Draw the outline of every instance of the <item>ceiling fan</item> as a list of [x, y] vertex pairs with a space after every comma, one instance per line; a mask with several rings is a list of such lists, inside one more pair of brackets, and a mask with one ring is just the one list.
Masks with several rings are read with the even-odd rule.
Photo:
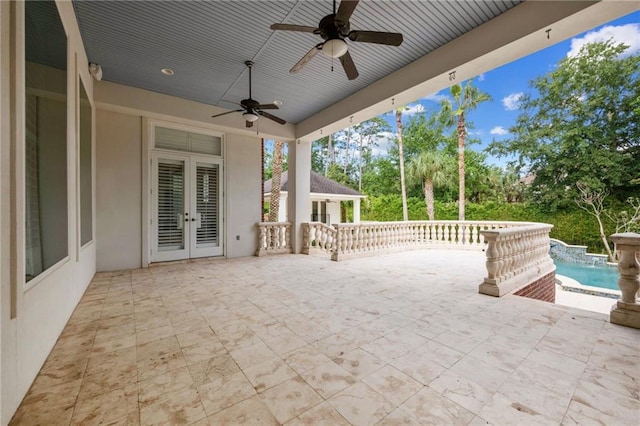
[[214, 118], [236, 112], [243, 112], [243, 118], [245, 119], [247, 128], [251, 128], [254, 122], [259, 119], [260, 116], [267, 118], [283, 125], [286, 124], [286, 121], [263, 110], [276, 109], [280, 108], [274, 104], [261, 104], [252, 98], [252, 76], [251, 71], [254, 64], [252, 61], [246, 61], [245, 64], [249, 70], [249, 97], [240, 101], [239, 105], [243, 108], [218, 114], [211, 116]]
[[342, 0], [336, 13], [336, 0], [333, 0], [333, 13], [322, 18], [317, 27], [279, 23], [271, 25], [271, 30], [278, 30], [304, 32], [320, 35], [325, 41], [315, 46], [291, 68], [290, 73], [298, 73], [320, 50], [327, 56], [333, 58], [339, 58], [349, 80], [357, 78], [359, 74], [350, 54], [345, 39], [355, 42], [362, 42], [398, 46], [404, 41], [401, 33], [390, 33], [386, 32], [350, 30], [350, 24], [349, 20], [360, 0]]

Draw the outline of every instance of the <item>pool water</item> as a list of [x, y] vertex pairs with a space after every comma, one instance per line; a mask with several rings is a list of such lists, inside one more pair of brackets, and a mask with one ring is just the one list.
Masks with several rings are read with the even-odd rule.
[[619, 290], [617, 283], [619, 276], [618, 271], [616, 267], [602, 266], [593, 266], [589, 265], [563, 262], [554, 259], [556, 267], [556, 274], [563, 275], [573, 279], [579, 282], [583, 285], [610, 289]]

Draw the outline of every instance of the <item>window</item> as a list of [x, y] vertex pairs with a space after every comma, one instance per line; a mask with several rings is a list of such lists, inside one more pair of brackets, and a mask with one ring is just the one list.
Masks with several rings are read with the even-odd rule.
[[25, 145], [25, 269], [27, 282], [68, 256], [67, 133], [67, 46], [66, 35], [54, 1], [32, 2], [25, 2]]
[[92, 184], [92, 113], [91, 106], [84, 85], [80, 79], [79, 119], [80, 171], [80, 227], [81, 246], [93, 240]]

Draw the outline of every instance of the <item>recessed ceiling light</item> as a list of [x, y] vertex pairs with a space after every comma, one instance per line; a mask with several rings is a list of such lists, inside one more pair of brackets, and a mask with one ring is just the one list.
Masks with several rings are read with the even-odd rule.
[[282, 106], [283, 104], [284, 103], [280, 100], [275, 100], [274, 99], [273, 104], [277, 106]]
[[166, 68], [161, 69], [161, 71], [162, 73], [168, 76], [172, 76], [174, 75], [174, 71], [172, 69]]

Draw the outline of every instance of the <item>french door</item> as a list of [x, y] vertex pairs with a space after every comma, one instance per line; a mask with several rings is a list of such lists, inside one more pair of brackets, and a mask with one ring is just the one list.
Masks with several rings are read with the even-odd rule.
[[211, 256], [223, 255], [222, 160], [203, 156], [153, 152], [152, 157], [152, 212], [151, 227], [152, 231], [151, 258], [152, 262], [184, 259]]

